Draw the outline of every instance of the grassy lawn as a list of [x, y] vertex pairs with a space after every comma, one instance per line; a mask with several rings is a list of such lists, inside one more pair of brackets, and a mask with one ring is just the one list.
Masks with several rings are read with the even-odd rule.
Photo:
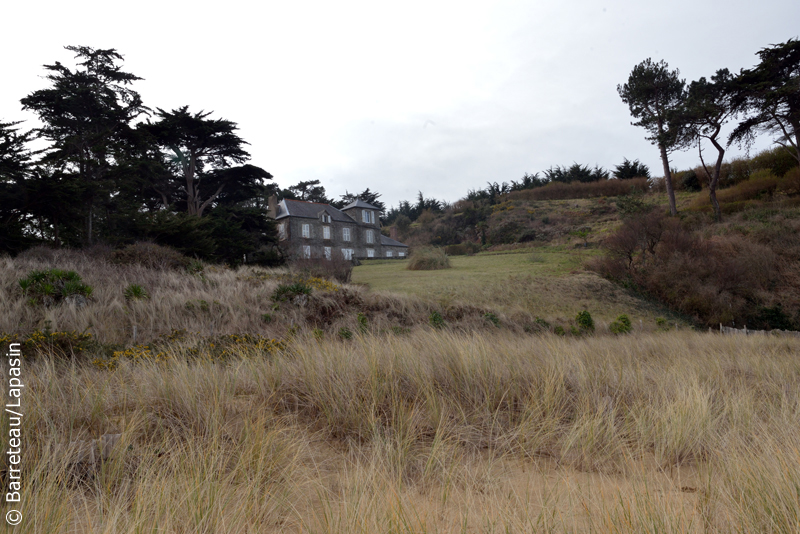
[[674, 320], [667, 311], [632, 295], [598, 276], [583, 269], [582, 264], [588, 259], [598, 253], [597, 249], [577, 249], [562, 247], [539, 248], [522, 252], [513, 251], [450, 257], [451, 269], [431, 271], [412, 271], [406, 269], [407, 260], [381, 260], [366, 262], [353, 270], [353, 283], [368, 285], [371, 290], [412, 294], [445, 306], [458, 302], [487, 306], [504, 314], [527, 313], [551, 320], [570, 319], [583, 309], [589, 310], [596, 319], [609, 322], [621, 314], [627, 314], [636, 322], [642, 320], [654, 324], [655, 318], [661, 316]]
[[581, 264], [588, 255], [572, 251], [537, 249], [536, 252], [519, 253], [515, 251], [500, 253], [484, 253], [472, 256], [450, 256], [451, 269], [431, 271], [412, 271], [405, 269], [409, 260], [385, 260], [369, 261], [353, 270], [353, 283], [368, 284], [373, 290], [383, 290], [416, 294], [422, 296], [440, 293], [444, 287], [470, 289], [491, 282], [497, 281], [499, 277], [524, 276], [562, 276], [574, 270], [582, 269]]

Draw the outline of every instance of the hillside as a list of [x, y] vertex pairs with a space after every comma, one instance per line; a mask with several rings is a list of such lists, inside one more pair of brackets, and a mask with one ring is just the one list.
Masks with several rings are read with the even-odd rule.
[[480, 199], [459, 201], [440, 213], [425, 211], [413, 223], [399, 225], [400, 238], [411, 244], [441, 245], [452, 255], [529, 249], [544, 258], [570, 251], [583, 256], [582, 268], [592, 270], [651, 301], [656, 301], [701, 326], [749, 325], [753, 328], [800, 329], [800, 192], [800, 169], [770, 150], [749, 160], [738, 160], [724, 164], [718, 197], [724, 219], [715, 223], [707, 191], [704, 187], [702, 168], [675, 173], [674, 185], [677, 190], [678, 218], [666, 218], [666, 194], [659, 191], [658, 180], [609, 180], [590, 183], [556, 184]]

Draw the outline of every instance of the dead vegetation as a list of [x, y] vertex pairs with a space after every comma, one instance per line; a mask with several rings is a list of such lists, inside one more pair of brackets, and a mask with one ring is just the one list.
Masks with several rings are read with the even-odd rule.
[[[112, 372], [43, 358], [25, 364], [27, 394], [24, 514], [29, 532], [388, 532], [541, 531], [552, 532], [793, 532], [800, 509], [797, 418], [800, 414], [800, 342], [791, 339], [730, 337], [689, 333], [579, 339], [421, 331], [404, 336], [364, 335], [347, 342], [322, 342], [312, 335], [295, 337], [279, 354], [262, 358], [245, 352], [220, 364], [210, 359], [124, 362]], [[63, 454], [63, 444], [119, 433], [114, 454], [78, 473]]]

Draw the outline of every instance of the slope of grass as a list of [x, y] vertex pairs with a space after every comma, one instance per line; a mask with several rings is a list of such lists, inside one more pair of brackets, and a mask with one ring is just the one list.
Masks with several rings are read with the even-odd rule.
[[663, 309], [646, 302], [592, 273], [584, 272], [581, 266], [585, 260], [597, 254], [597, 249], [572, 249], [560, 246], [529, 249], [450, 257], [452, 269], [437, 271], [410, 271], [405, 269], [403, 261], [382, 260], [367, 262], [353, 270], [353, 282], [366, 285], [373, 291], [404, 293], [446, 305], [458, 302], [490, 306], [510, 316], [525, 314], [563, 321], [586, 309], [602, 321], [610, 322], [620, 314], [630, 314], [640, 329], [646, 321], [648, 330], [655, 326], [655, 317], [670, 315]]

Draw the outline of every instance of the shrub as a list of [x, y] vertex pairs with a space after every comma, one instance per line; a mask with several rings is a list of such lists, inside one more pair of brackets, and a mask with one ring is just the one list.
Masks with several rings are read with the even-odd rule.
[[136, 284], [130, 284], [124, 289], [123, 294], [126, 300], [135, 300], [148, 299], [149, 296], [145, 289], [140, 285]]
[[117, 264], [130, 265], [136, 264], [155, 269], [186, 269], [190, 264], [193, 261], [179, 252], [171, 248], [147, 242], [138, 242], [127, 246], [120, 250], [115, 251], [111, 254], [110, 261]]
[[68, 298], [89, 298], [93, 291], [91, 287], [83, 283], [81, 277], [74, 271], [66, 271], [58, 269], [49, 269], [41, 271], [31, 271], [26, 278], [19, 280], [19, 284], [24, 296], [33, 304], [42, 304], [48, 306], [57, 304]]
[[313, 289], [303, 282], [296, 282], [291, 284], [279, 284], [273, 293], [272, 300], [276, 302], [284, 302], [295, 298], [302, 295], [309, 295]]
[[448, 245], [444, 247], [445, 254], [448, 256], [469, 255], [474, 254], [480, 250], [480, 245], [476, 243], [468, 242], [452, 245]]
[[74, 355], [79, 356], [92, 346], [93, 342], [92, 335], [88, 333], [53, 331], [49, 330], [50, 325], [48, 321], [45, 330], [38, 329], [24, 337], [17, 334], [6, 334], [0, 333], [0, 349], [4, 354], [10, 343], [22, 343], [22, 353], [26, 356], [52, 355], [64, 358]]
[[441, 314], [437, 311], [432, 311], [429, 316], [429, 323], [432, 327], [437, 329], [445, 327], [445, 321]]
[[683, 190], [693, 192], [698, 192], [702, 190], [702, 186], [697, 174], [694, 170], [690, 170], [685, 172], [681, 178], [681, 185]]
[[353, 338], [353, 333], [349, 328], [345, 327], [341, 327], [338, 331], [338, 336], [343, 340], [348, 340]]
[[576, 315], [575, 320], [577, 324], [582, 330], [587, 331], [594, 331], [594, 323], [593, 319], [590, 314], [587, 310], [583, 310]]
[[368, 321], [367, 316], [360, 312], [357, 315], [357, 319], [359, 331], [362, 333], [366, 333], [368, 328]]
[[410, 256], [406, 268], [409, 270], [434, 270], [450, 268], [449, 261], [443, 249], [435, 247], [420, 247], [414, 249]]
[[563, 336], [565, 335], [565, 332], [562, 326], [558, 325], [554, 328], [554, 332], [556, 335]]
[[668, 322], [666, 318], [661, 317], [657, 317], [655, 320], [657, 326], [659, 330], [664, 331], [668, 331], [670, 327]]
[[631, 332], [631, 320], [627, 315], [623, 314], [616, 318], [609, 326], [610, 331], [615, 334], [623, 334]]
[[610, 197], [629, 194], [633, 191], [646, 191], [650, 189], [648, 180], [643, 177], [623, 180], [613, 179], [584, 183], [579, 182], [567, 183], [551, 183], [543, 187], [527, 190], [511, 192], [507, 197], [512, 200], [544, 200], [575, 199], [604, 197]]
[[265, 323], [271, 323], [273, 319], [272, 315], [268, 313], [265, 313], [261, 315], [261, 320]]
[[495, 314], [491, 312], [488, 312], [484, 314], [484, 319], [485, 319], [496, 327], [500, 327], [500, 321], [499, 317]]

